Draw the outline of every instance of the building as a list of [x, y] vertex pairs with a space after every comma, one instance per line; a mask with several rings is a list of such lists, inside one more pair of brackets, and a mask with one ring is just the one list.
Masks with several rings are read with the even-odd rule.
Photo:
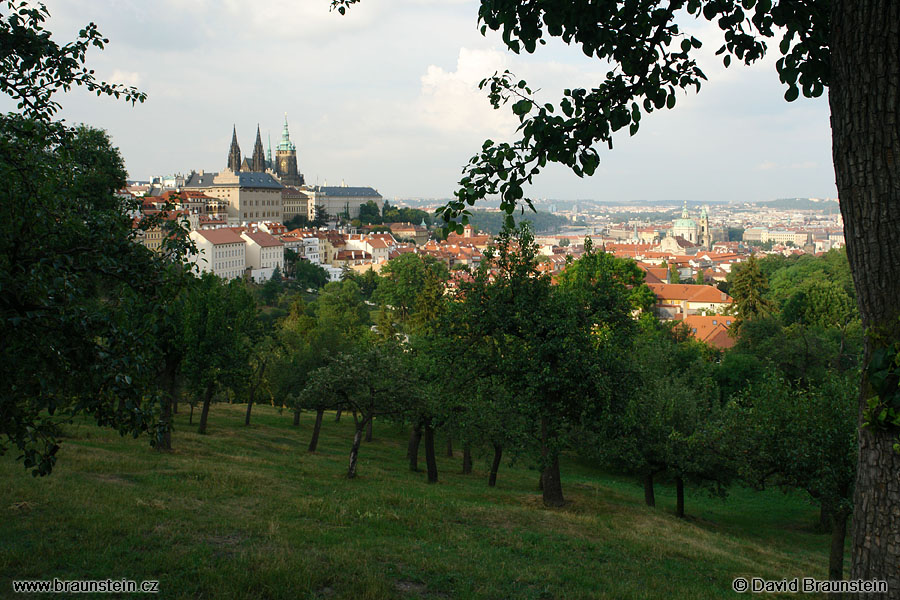
[[296, 147], [290, 139], [286, 113], [285, 118], [281, 141], [277, 147], [276, 156], [274, 164], [276, 176], [283, 185], [290, 186], [300, 186], [304, 185], [304, 176], [299, 172]]
[[648, 286], [657, 298], [655, 309], [660, 319], [672, 319], [679, 315], [685, 316], [706, 313], [721, 314], [729, 309], [734, 302], [729, 295], [714, 287], [706, 285], [651, 283], [647, 283]]
[[285, 186], [282, 190], [282, 215], [284, 221], [288, 221], [299, 215], [307, 218], [309, 214], [309, 208], [313, 194], [291, 186]]
[[226, 170], [220, 173], [207, 173], [203, 171], [191, 173], [185, 185], [186, 190], [201, 190], [206, 194], [226, 201], [228, 221], [234, 225], [261, 220], [282, 222], [283, 216], [282, 185], [269, 173]]
[[343, 185], [341, 186], [316, 186], [311, 189], [313, 196], [309, 206], [308, 219], [313, 220], [316, 216], [316, 209], [325, 210], [331, 217], [340, 216], [350, 219], [359, 218], [360, 206], [370, 201], [375, 203], [380, 212], [383, 208], [383, 197], [374, 189], [370, 187], [352, 187]]
[[695, 221], [692, 220], [689, 215], [686, 200], [682, 211], [681, 218], [674, 220], [670, 235], [674, 238], [680, 237], [694, 245], [699, 245], [699, 229]]
[[250, 277], [257, 282], [263, 282], [270, 279], [276, 268], [282, 273], [284, 269], [284, 244], [269, 233], [262, 231], [244, 232], [239, 235], [246, 243], [245, 255], [246, 259], [246, 266], [250, 271]]
[[199, 273], [210, 272], [224, 279], [235, 279], [243, 276], [246, 268], [246, 242], [240, 235], [231, 229], [222, 228], [191, 231], [189, 235], [197, 248], [197, 254], [193, 254], [190, 258]]

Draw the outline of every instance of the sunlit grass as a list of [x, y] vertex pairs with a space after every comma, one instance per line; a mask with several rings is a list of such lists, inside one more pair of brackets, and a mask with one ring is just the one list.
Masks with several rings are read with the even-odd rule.
[[337, 424], [327, 415], [317, 454], [306, 453], [313, 416], [304, 415], [299, 428], [291, 427], [291, 415], [268, 407], [255, 407], [252, 426], [243, 426], [243, 405], [214, 405], [207, 436], [199, 436], [180, 413], [171, 454], [156, 454], [143, 439], [122, 438], [89, 424], [70, 425], [53, 475], [32, 479], [11, 452], [0, 461], [4, 485], [0, 493], [0, 597], [10, 596], [12, 579], [159, 579], [161, 597], [246, 598], [729, 598], [734, 576], [756, 576], [772, 579], [827, 575], [828, 536], [812, 531], [817, 512], [798, 496], [735, 489], [724, 502], [688, 488], [686, 521], [673, 517], [674, 489], [658, 486], [656, 510], [643, 506], [642, 490], [628, 478], [611, 476], [572, 461], [563, 464], [563, 484], [568, 503], [563, 509], [544, 509], [536, 489], [537, 472], [524, 464], [502, 465], [496, 489], [486, 487], [486, 457], [477, 458], [473, 475], [461, 475], [461, 456], [451, 459], [438, 452], [440, 483], [428, 486], [424, 474], [407, 471], [405, 432], [390, 424], [376, 422], [374, 442], [362, 446], [357, 480], [344, 478], [352, 428], [349, 417]]

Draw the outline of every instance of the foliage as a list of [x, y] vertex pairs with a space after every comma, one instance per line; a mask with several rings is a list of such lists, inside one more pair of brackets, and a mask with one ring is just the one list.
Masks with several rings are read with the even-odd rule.
[[735, 267], [730, 289], [731, 295], [734, 300], [733, 310], [736, 317], [732, 330], [736, 332], [739, 331], [744, 322], [768, 314], [772, 308], [770, 301], [765, 297], [768, 289], [768, 281], [760, 268], [755, 256], [751, 255], [745, 263]]
[[414, 253], [405, 253], [391, 260], [381, 268], [382, 277], [372, 298], [378, 302], [390, 305], [397, 310], [400, 320], [404, 322], [408, 319], [414, 310], [429, 273], [441, 281], [446, 281], [448, 274], [446, 266], [441, 262], [430, 256], [424, 256]]
[[298, 260], [295, 264], [293, 270], [295, 282], [303, 289], [318, 289], [324, 287], [329, 281], [328, 273], [320, 266], [305, 260]]
[[[534, 232], [556, 232], [570, 223], [565, 217], [542, 211], [531, 211], [527, 212], [520, 212], [512, 216], [516, 225], [527, 222]], [[485, 231], [492, 235], [498, 234], [507, 224], [505, 213], [501, 212], [484, 210], [472, 210], [468, 216], [468, 221], [476, 230]], [[447, 225], [442, 219], [441, 224]]]

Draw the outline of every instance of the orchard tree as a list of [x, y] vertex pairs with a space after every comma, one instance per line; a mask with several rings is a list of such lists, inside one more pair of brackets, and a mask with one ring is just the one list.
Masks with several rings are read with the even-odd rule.
[[[439, 211], [445, 222], [452, 223], [471, 206], [488, 195], [497, 194], [510, 222], [518, 204], [532, 205], [523, 188], [551, 161], [565, 165], [578, 175], [592, 175], [599, 164], [596, 144], [612, 144], [615, 133], [625, 130], [636, 135], [642, 114], [676, 106], [677, 91], [699, 87], [706, 78], [693, 59], [702, 41], [682, 34], [679, 24], [692, 17], [715, 23], [726, 39], [717, 52], [728, 67], [734, 59], [748, 64], [758, 61], [778, 37], [776, 70], [786, 87], [785, 100], [820, 96], [828, 89], [836, 180], [859, 312], [867, 335], [859, 401], [861, 433], [853, 531], [852, 579], [885, 580], [891, 590], [900, 589], [900, 452], [895, 447], [900, 429], [900, 397], [896, 384], [900, 371], [895, 359], [900, 351], [900, 260], [895, 241], [900, 238], [900, 221], [891, 217], [900, 211], [900, 172], [896, 165], [900, 143], [900, 3], [890, 0], [813, 0], [805, 3], [765, 0], [573, 0], [482, 0], [478, 16], [483, 30], [499, 30], [511, 51], [532, 53], [554, 36], [611, 66], [604, 81], [592, 89], [567, 89], [558, 104], [539, 101], [527, 83], [505, 71], [482, 82], [494, 106], [509, 103], [520, 122], [519, 138], [511, 143], [486, 142], [465, 168], [456, 196]], [[332, 0], [340, 13], [359, 0]], [[457, 229], [467, 222], [465, 213]]]

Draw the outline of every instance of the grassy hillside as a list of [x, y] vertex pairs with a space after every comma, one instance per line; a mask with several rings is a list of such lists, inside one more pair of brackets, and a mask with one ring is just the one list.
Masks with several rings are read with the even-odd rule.
[[255, 407], [253, 426], [243, 427], [243, 406], [214, 405], [208, 435], [199, 437], [179, 414], [173, 454], [157, 455], [141, 440], [123, 438], [90, 425], [70, 425], [52, 476], [34, 480], [10, 454], [0, 460], [0, 597], [10, 596], [12, 579], [159, 579], [162, 598], [616, 598], [732, 598], [731, 580], [738, 575], [778, 579], [802, 576], [826, 577], [828, 536], [811, 532], [816, 512], [798, 497], [737, 490], [724, 502], [688, 490], [686, 522], [673, 517], [674, 490], [659, 486], [655, 511], [642, 506], [642, 490], [630, 480], [601, 475], [585, 465], [563, 463], [563, 483], [569, 504], [563, 509], [544, 509], [536, 492], [537, 472], [522, 465], [501, 467], [497, 489], [486, 487], [486, 457], [478, 457], [474, 475], [460, 475], [460, 458], [439, 457], [440, 483], [428, 486], [422, 473], [409, 473], [405, 461], [405, 433], [391, 425], [376, 422], [374, 442], [362, 445], [358, 480], [343, 478], [353, 428], [349, 418], [338, 424], [326, 417], [318, 454], [305, 453], [313, 417], [305, 415], [299, 428], [291, 427], [291, 417], [268, 407]]

